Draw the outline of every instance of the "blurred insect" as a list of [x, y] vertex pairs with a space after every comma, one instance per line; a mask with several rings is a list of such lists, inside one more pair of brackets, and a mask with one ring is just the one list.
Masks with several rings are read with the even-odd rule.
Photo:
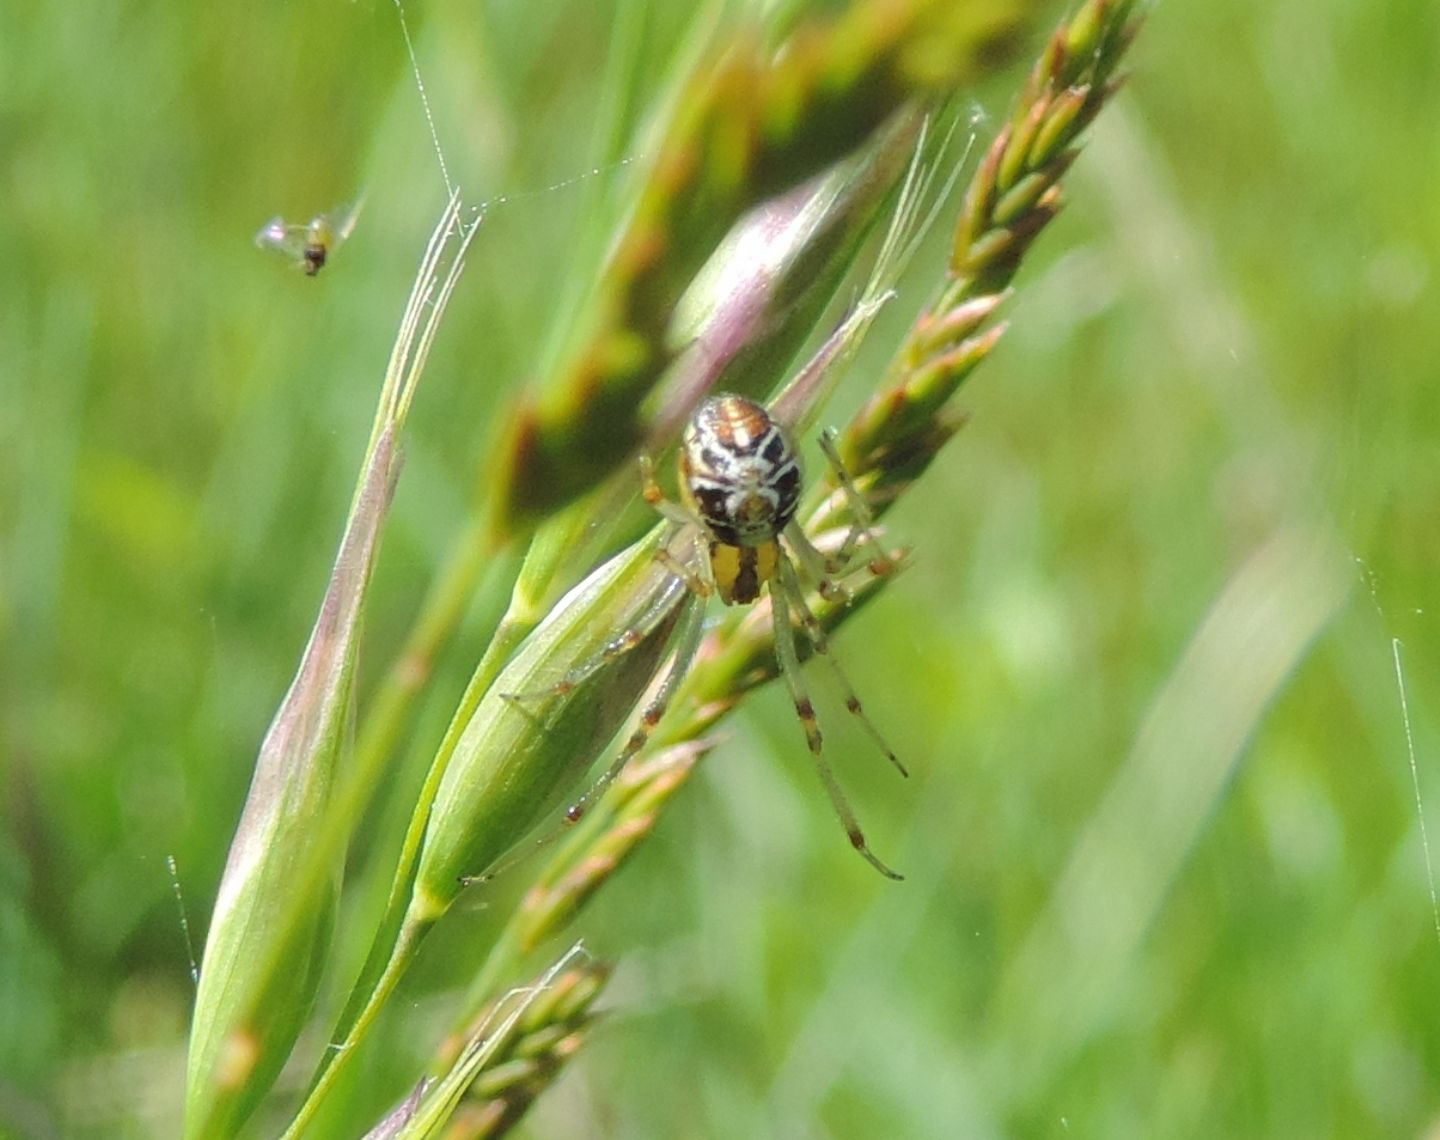
[[332, 254], [352, 233], [363, 205], [363, 196], [349, 206], [318, 214], [306, 224], [287, 224], [283, 217], [278, 216], [270, 220], [254, 237], [258, 247], [280, 254], [301, 268], [306, 275], [313, 277], [327, 264]]
[[[679, 455], [680, 504], [666, 499], [648, 459], [642, 459], [644, 498], [693, 542], [693, 549], [677, 556], [671, 543], [661, 543], [654, 557], [687, 586], [696, 609], [691, 620], [681, 621], [674, 661], [658, 692], [642, 713], [640, 724], [598, 784], [566, 813], [571, 822], [580, 819], [584, 809], [643, 747], [662, 718], [700, 643], [700, 603], [716, 592], [727, 606], [755, 603], [769, 587], [776, 662], [803, 727], [816, 769], [852, 845], [873, 867], [891, 879], [903, 878], [874, 855], [823, 751], [818, 719], [803, 680], [792, 613], [804, 632], [814, 653], [828, 662], [843, 693], [847, 707], [888, 760], [905, 776], [906, 770], [867, 715], [831, 651], [825, 629], [806, 600], [796, 561], [826, 599], [843, 599], [847, 593], [834, 577], [848, 570], [862, 538], [879, 548], [865, 503], [844, 469], [832, 435], [821, 435], [822, 449], [851, 512], [851, 526], [835, 553], [827, 558], [808, 538], [795, 516], [804, 484], [798, 455], [784, 430], [761, 405], [739, 395], [718, 394], [703, 401], [684, 430]], [[642, 629], [622, 631], [601, 654], [573, 670], [553, 691], [565, 691], [639, 643]], [[895, 567], [883, 552], [868, 564], [871, 574], [885, 574]]]

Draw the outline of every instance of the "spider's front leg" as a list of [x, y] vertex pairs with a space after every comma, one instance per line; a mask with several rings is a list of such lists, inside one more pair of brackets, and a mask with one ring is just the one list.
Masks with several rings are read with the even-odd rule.
[[819, 443], [836, 483], [845, 499], [851, 515], [851, 526], [839, 549], [825, 562], [828, 575], [840, 573], [849, 565], [861, 540], [866, 540], [875, 553], [870, 562], [871, 571], [880, 577], [891, 572], [896, 568], [876, 536], [873, 526], [873, 518], [868, 505], [840, 456], [835, 429], [826, 429], [820, 436]]
[[674, 655], [665, 677], [655, 695], [642, 712], [636, 728], [601, 777], [565, 811], [565, 820], [570, 823], [578, 822], [589, 805], [597, 799], [635, 756], [640, 753], [663, 718], [676, 691], [686, 675], [699, 647], [703, 631], [704, 606], [702, 599], [691, 599], [684, 603], [690, 607], [681, 617], [679, 627], [674, 635]]

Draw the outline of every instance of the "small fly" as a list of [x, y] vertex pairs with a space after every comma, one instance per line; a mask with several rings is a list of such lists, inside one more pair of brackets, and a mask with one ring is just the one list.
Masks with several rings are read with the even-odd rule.
[[277, 253], [299, 266], [307, 276], [316, 276], [336, 250], [351, 235], [364, 202], [362, 197], [349, 206], [318, 214], [307, 223], [290, 225], [279, 215], [266, 223], [254, 237], [258, 247]]

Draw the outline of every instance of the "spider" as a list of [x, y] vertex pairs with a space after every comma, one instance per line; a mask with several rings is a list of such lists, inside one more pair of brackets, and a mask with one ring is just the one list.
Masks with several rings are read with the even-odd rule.
[[[781, 425], [759, 404], [736, 394], [717, 394], [703, 401], [684, 430], [679, 455], [680, 504], [665, 498], [648, 456], [641, 459], [645, 500], [665, 517], [694, 535], [699, 572], [660, 545], [655, 557], [702, 602], [715, 592], [726, 605], [749, 605], [769, 586], [776, 660], [803, 729], [817, 772], [852, 845], [879, 872], [892, 880], [903, 878], [874, 855], [823, 751], [818, 718], [802, 678], [792, 613], [797, 617], [815, 653], [826, 658], [842, 690], [846, 706], [889, 761], [905, 776], [907, 771], [868, 717], [830, 649], [826, 631], [805, 599], [796, 560], [827, 599], [845, 598], [845, 591], [832, 577], [848, 567], [862, 537], [879, 546], [869, 526], [869, 511], [845, 471], [831, 434], [821, 435], [821, 447], [850, 506], [853, 522], [837, 552], [828, 558], [811, 543], [795, 517], [803, 487], [799, 457]], [[698, 604], [680, 625], [674, 666], [642, 714], [640, 724], [597, 786], [566, 812], [568, 820], [578, 821], [586, 804], [638, 753], [660, 721], [700, 640], [703, 607]], [[561, 687], [591, 672], [638, 640], [627, 633], [614, 640], [600, 658], [576, 671]], [[871, 573], [888, 573], [891, 561], [883, 554], [870, 563]]]

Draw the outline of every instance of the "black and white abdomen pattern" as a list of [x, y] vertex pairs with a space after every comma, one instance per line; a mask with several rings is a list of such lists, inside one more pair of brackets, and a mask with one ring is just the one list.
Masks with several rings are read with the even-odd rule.
[[692, 507], [717, 541], [731, 546], [758, 546], [775, 540], [794, 515], [798, 505], [802, 481], [798, 458], [784, 433], [762, 406], [739, 395], [721, 394], [708, 398], [693, 415], [682, 440], [680, 460], [682, 488]]

